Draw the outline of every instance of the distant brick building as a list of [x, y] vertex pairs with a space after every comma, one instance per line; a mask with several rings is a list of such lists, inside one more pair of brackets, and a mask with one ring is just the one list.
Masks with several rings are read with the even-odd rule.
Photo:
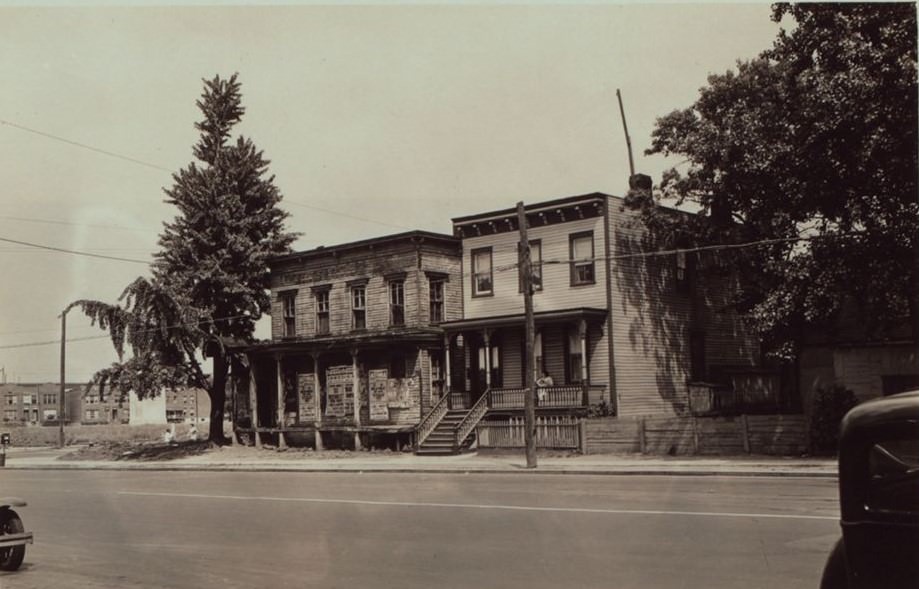
[[[2, 383], [0, 387], [0, 401], [3, 407], [2, 419], [4, 424], [31, 425], [46, 425], [58, 423], [60, 383]], [[65, 386], [65, 423], [79, 422], [79, 400], [83, 389], [83, 385], [68, 382]]]

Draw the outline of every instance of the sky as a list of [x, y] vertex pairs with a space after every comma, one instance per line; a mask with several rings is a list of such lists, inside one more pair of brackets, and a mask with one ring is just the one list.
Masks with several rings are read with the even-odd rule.
[[[645, 155], [656, 118], [693, 103], [710, 73], [723, 73], [771, 46], [780, 26], [770, 20], [769, 4], [416, 5], [154, 6], [131, 7], [13, 6], [0, 2], [0, 238], [123, 258], [119, 260], [91, 258], [0, 241], [0, 364], [9, 382], [58, 382], [60, 366], [60, 311], [77, 298], [115, 302], [126, 285], [147, 270], [162, 223], [175, 217], [175, 208], [162, 201], [172, 173], [191, 162], [203, 78], [238, 73], [246, 112], [238, 129], [264, 151], [290, 217], [289, 228], [303, 234], [293, 247], [299, 250], [416, 229], [451, 233], [450, 218], [594, 191], [622, 195], [627, 188], [628, 156], [616, 95], [621, 90], [637, 169], [658, 181], [664, 169], [679, 163]], [[80, 339], [104, 334], [75, 311], [67, 316], [67, 382], [83, 382], [116, 359], [107, 339]], [[270, 336], [264, 321], [256, 335]]]

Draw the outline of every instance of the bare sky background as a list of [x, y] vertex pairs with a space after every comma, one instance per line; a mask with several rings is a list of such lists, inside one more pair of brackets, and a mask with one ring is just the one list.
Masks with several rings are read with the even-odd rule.
[[[353, 6], [74, 8], [0, 7], [0, 171], [0, 237], [140, 260], [150, 260], [162, 222], [176, 213], [163, 199], [162, 188], [171, 184], [170, 173], [70, 145], [12, 126], [17, 124], [175, 171], [190, 161], [203, 77], [239, 73], [247, 113], [238, 129], [265, 151], [291, 217], [290, 228], [303, 234], [294, 248], [303, 249], [417, 229], [450, 233], [452, 217], [593, 191], [621, 194], [627, 189], [628, 159], [615, 93], [622, 89], [637, 168], [658, 180], [668, 161], [643, 156], [656, 117], [692, 104], [709, 73], [722, 73], [770, 46], [779, 26], [769, 21], [769, 4], [542, 6]], [[0, 362], [10, 382], [58, 381], [59, 346], [3, 347], [59, 339], [61, 309], [78, 297], [114, 301], [132, 278], [148, 272], [143, 264], [79, 257], [0, 242]], [[109, 341], [75, 341], [68, 346], [68, 381], [84, 381], [115, 358]], [[102, 335], [75, 311], [68, 320], [68, 339]]]

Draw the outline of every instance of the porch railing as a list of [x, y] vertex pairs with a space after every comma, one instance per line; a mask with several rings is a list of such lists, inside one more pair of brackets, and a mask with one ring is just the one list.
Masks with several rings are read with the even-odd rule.
[[415, 441], [416, 447], [420, 446], [425, 440], [434, 430], [446, 414], [449, 408], [449, 397], [445, 394], [434, 406], [428, 414], [424, 416], [416, 428], [416, 437]]
[[[574, 408], [586, 406], [586, 388], [581, 385], [563, 385], [547, 387], [536, 387], [536, 408]], [[510, 388], [495, 389], [491, 391], [491, 409], [520, 409], [524, 407], [525, 397], [527, 389], [522, 387]]]
[[486, 390], [471, 408], [464, 418], [459, 424], [455, 432], [454, 448], [459, 449], [465, 439], [475, 428], [489, 410], [491, 390]]

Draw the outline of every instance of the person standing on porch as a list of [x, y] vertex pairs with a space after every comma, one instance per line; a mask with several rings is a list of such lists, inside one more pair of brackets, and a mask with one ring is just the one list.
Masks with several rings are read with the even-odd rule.
[[545, 400], [547, 393], [547, 387], [554, 386], [554, 381], [551, 375], [545, 370], [543, 370], [540, 377], [536, 380], [538, 401], [541, 403]]

